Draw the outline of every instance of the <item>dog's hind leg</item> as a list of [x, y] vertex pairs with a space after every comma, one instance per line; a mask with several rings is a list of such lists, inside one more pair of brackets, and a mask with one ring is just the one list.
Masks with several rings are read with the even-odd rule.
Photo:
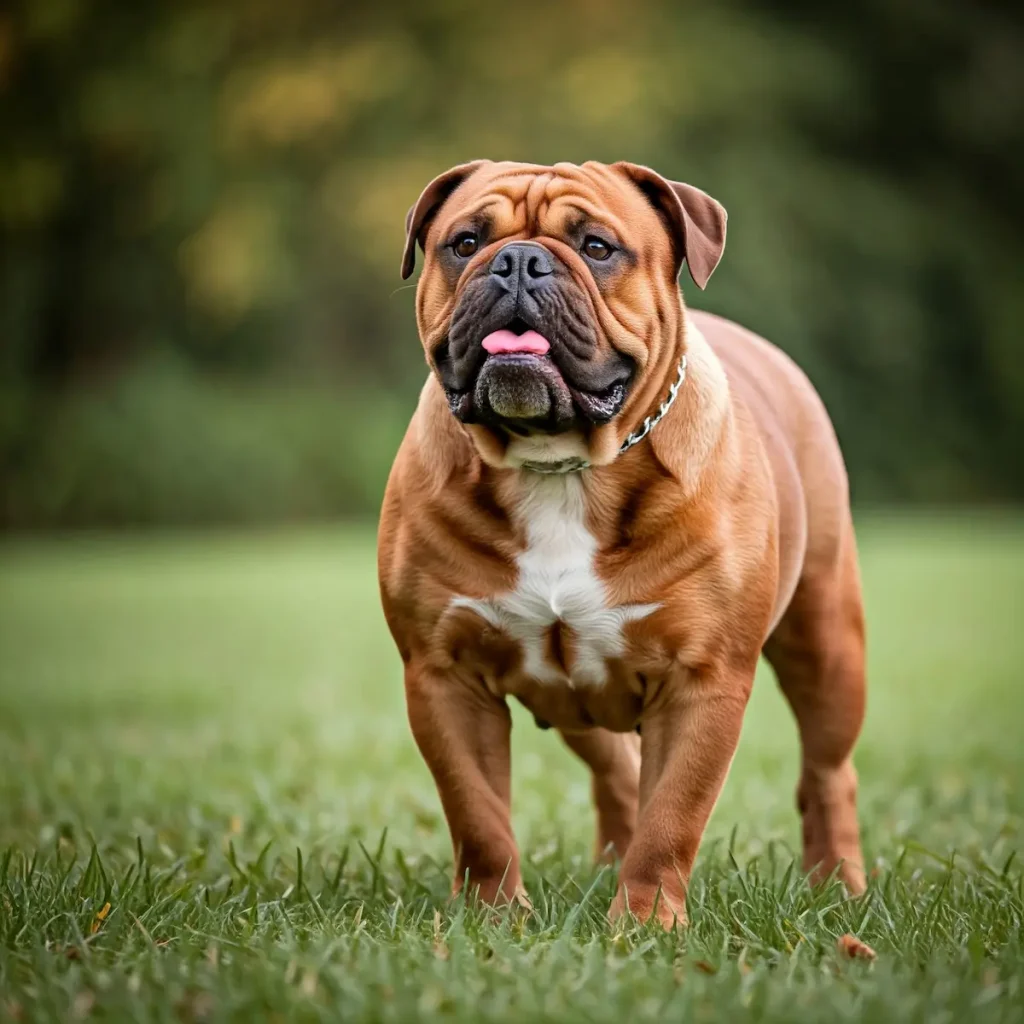
[[598, 861], [610, 861], [624, 856], [636, 826], [639, 796], [640, 738], [633, 733], [622, 734], [595, 727], [582, 732], [559, 732], [566, 745], [587, 764], [592, 773], [592, 791], [597, 817], [596, 857]]
[[809, 557], [791, 604], [763, 650], [796, 717], [803, 757], [796, 800], [802, 817], [804, 870], [820, 881], [839, 866], [839, 876], [854, 894], [864, 891], [865, 881], [856, 806], [857, 778], [851, 756], [865, 713], [865, 630], [857, 556], [852, 525], [847, 517], [837, 540], [825, 557]]

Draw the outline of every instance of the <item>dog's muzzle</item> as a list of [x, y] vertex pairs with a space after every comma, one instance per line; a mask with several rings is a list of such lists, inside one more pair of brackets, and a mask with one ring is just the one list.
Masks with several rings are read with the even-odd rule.
[[453, 412], [462, 422], [482, 422], [521, 433], [536, 431], [555, 433], [578, 427], [608, 422], [624, 404], [633, 367], [629, 360], [615, 352], [599, 359], [595, 320], [588, 297], [561, 260], [537, 242], [513, 242], [502, 247], [487, 267], [466, 284], [452, 317], [448, 338], [435, 352], [435, 362]]

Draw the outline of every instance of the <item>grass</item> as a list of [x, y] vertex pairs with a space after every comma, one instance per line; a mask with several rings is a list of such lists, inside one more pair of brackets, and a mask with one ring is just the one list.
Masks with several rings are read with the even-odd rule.
[[[795, 730], [767, 672], [758, 682], [734, 769], [711, 824], [689, 895], [691, 928], [670, 936], [642, 926], [609, 929], [603, 917], [615, 879], [590, 867], [591, 820], [586, 774], [554, 738], [517, 713], [514, 734], [515, 820], [534, 916], [497, 916], [447, 900], [450, 850], [435, 791], [407, 730], [398, 664], [377, 606], [372, 536], [360, 531], [10, 542], [0, 547], [0, 1019], [235, 1020], [522, 1020], [1008, 1021], [1024, 1019], [1021, 848], [1024, 844], [1024, 696], [1021, 689], [1024, 522], [992, 519], [868, 519], [861, 531], [871, 633], [871, 708], [859, 754], [866, 853], [873, 868], [869, 896], [848, 902], [834, 886], [811, 892], [793, 864], [799, 833], [792, 796], [796, 773]], [[848, 962], [836, 953], [837, 937], [853, 931], [878, 951], [875, 963]]]

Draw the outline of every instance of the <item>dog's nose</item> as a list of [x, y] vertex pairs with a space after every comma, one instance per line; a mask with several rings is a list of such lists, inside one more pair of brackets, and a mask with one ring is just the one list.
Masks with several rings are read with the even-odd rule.
[[492, 275], [504, 279], [512, 286], [520, 282], [527, 284], [554, 274], [554, 266], [550, 253], [542, 246], [535, 243], [518, 242], [505, 245], [493, 258], [489, 270]]

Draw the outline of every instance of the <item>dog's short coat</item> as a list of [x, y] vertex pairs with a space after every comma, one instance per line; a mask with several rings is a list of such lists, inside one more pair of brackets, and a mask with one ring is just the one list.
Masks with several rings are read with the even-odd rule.
[[[818, 877], [836, 870], [853, 893], [864, 889], [851, 754], [865, 711], [864, 626], [857, 558], [843, 461], [827, 413], [804, 374], [779, 350], [735, 323], [685, 309], [676, 279], [683, 264], [703, 288], [725, 248], [725, 210], [705, 193], [629, 163], [541, 166], [481, 161], [454, 168], [429, 184], [409, 214], [402, 274], [410, 275], [418, 242], [426, 259], [415, 302], [420, 335], [432, 370], [390, 475], [379, 532], [379, 574], [385, 614], [402, 658], [411, 730], [437, 784], [455, 848], [455, 890], [467, 879], [485, 901], [525, 900], [510, 819], [509, 713], [505, 698], [517, 697], [543, 725], [553, 726], [592, 770], [600, 854], [612, 852], [623, 860], [611, 917], [627, 911], [668, 924], [685, 917], [685, 892], [700, 839], [733, 758], [759, 655], [765, 653], [796, 716], [803, 749], [797, 802], [803, 818], [804, 866]], [[662, 408], [678, 375], [684, 382], [656, 427], [625, 451], [624, 441]]]

